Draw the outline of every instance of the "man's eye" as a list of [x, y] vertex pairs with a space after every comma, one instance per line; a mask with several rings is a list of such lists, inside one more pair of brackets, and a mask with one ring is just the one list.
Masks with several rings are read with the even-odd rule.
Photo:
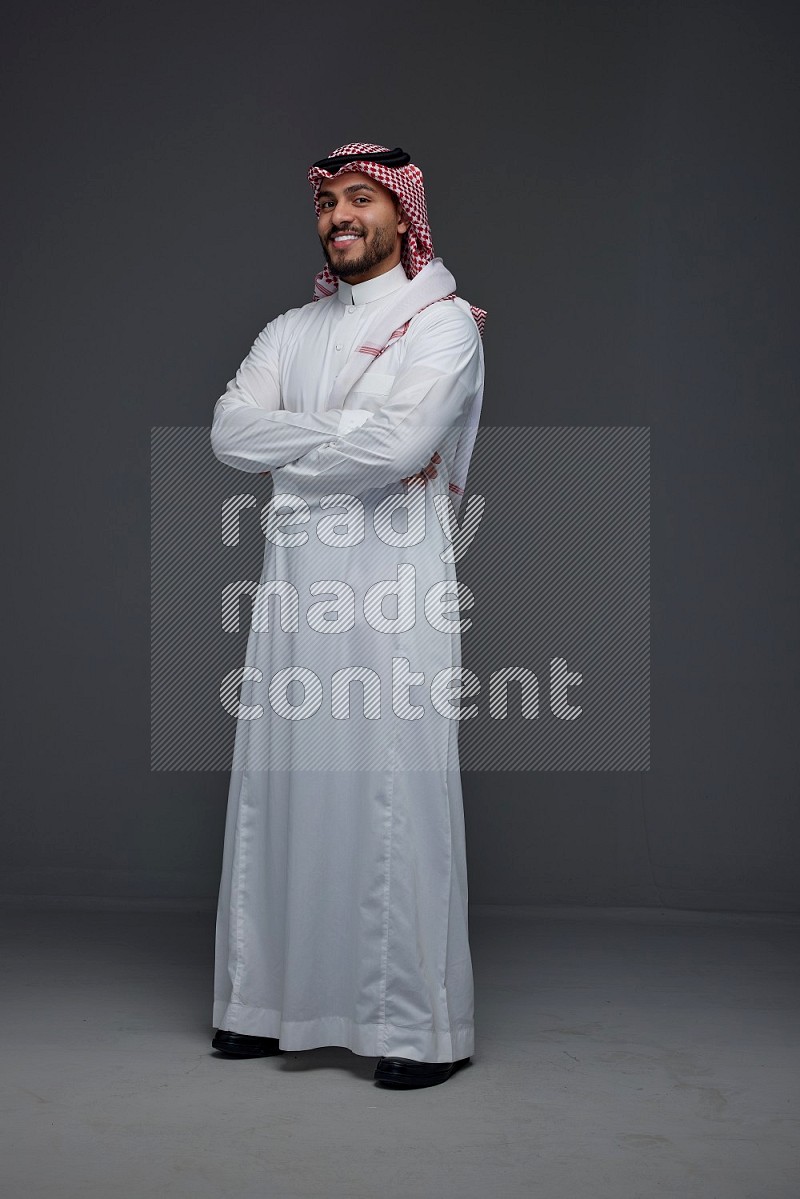
[[[333, 206], [333, 201], [320, 201], [320, 209], [322, 210], [327, 208]], [[366, 196], [358, 196], [354, 198], [355, 202], [362, 201], [365, 203], [370, 203], [370, 198]]]

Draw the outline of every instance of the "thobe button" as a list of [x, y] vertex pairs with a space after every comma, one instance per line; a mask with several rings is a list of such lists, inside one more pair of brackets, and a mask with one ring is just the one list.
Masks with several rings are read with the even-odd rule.
[[342, 345], [338, 343], [335, 345], [335, 349], [338, 351], [340, 351], [342, 349]]
[[355, 307], [353, 306], [348, 306], [345, 310], [348, 315], [354, 313], [355, 311]]

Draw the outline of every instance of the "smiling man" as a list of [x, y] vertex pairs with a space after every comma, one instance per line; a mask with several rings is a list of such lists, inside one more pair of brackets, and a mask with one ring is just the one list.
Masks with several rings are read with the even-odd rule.
[[[460, 670], [459, 586], [449, 547], [455, 529], [480, 413], [484, 375], [482, 333], [485, 314], [456, 295], [454, 278], [433, 251], [421, 173], [403, 149], [349, 142], [308, 170], [326, 267], [316, 276], [313, 300], [268, 322], [215, 406], [210, 442], [217, 459], [242, 471], [274, 476], [262, 579], [299, 594], [323, 597], [300, 620], [252, 622], [241, 684], [217, 915], [213, 1047], [234, 1058], [335, 1045], [378, 1059], [374, 1077], [382, 1085], [416, 1088], [442, 1083], [474, 1053], [473, 982], [468, 938], [466, 856], [457, 736], [458, 696], [444, 695], [443, 679]], [[449, 594], [450, 620], [414, 619], [414, 611]], [[431, 708], [416, 701], [417, 684], [436, 700]], [[268, 686], [270, 703], [258, 704], [258, 689]], [[416, 609], [403, 599], [415, 587]]]
[[408, 230], [408, 222], [403, 219], [397, 198], [386, 188], [362, 173], [348, 172], [340, 178], [331, 179], [318, 194], [319, 212], [319, 236], [330, 268], [336, 275], [356, 285], [399, 264], [403, 234]]

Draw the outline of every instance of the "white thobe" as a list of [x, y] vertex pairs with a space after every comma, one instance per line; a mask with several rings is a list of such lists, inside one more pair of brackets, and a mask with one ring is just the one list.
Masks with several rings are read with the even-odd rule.
[[[483, 353], [478, 329], [463, 300], [436, 302], [413, 317], [404, 335], [372, 362], [338, 410], [325, 410], [334, 381], [377, 306], [410, 284], [401, 265], [352, 287], [342, 280], [335, 295], [279, 315], [262, 331], [213, 411], [212, 448], [222, 462], [252, 473], [270, 470], [275, 481], [260, 585], [278, 580], [296, 597], [280, 610], [275, 596], [265, 602], [249, 633], [230, 783], [216, 929], [213, 1023], [219, 1028], [277, 1039], [286, 1051], [338, 1044], [359, 1054], [441, 1062], [467, 1057], [474, 1048], [473, 981], [468, 936], [466, 852], [455, 708], [433, 678], [461, 665], [457, 603], [446, 618], [423, 603], [444, 582], [455, 595], [455, 565], [447, 559], [448, 536], [433, 498], [447, 496], [455, 443], [483, 379]], [[366, 604], [371, 585], [414, 577], [396, 601]], [[400, 481], [426, 467], [435, 450], [441, 455], [437, 478], [416, 490]], [[387, 526], [387, 507], [414, 492], [414, 513]], [[334, 703], [334, 676], [348, 669], [363, 681], [341, 687]]]

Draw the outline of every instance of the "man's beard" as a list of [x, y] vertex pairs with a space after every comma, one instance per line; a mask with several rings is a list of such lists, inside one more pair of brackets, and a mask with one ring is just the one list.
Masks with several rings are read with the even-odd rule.
[[368, 243], [362, 238], [361, 254], [357, 257], [349, 256], [345, 259], [334, 260], [329, 252], [329, 241], [322, 241], [323, 250], [328, 264], [332, 272], [339, 277], [346, 279], [350, 276], [365, 273], [391, 255], [394, 250], [396, 241], [393, 227], [381, 226], [374, 230]]

